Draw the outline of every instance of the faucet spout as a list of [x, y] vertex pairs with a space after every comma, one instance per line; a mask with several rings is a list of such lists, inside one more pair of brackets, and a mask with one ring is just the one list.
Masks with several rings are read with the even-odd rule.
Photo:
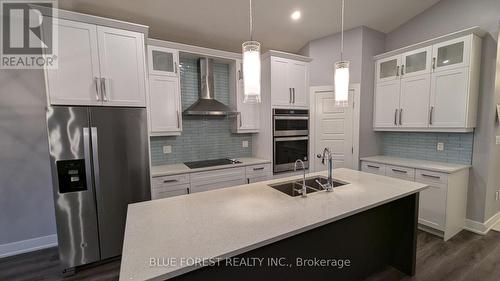
[[303, 173], [303, 178], [301, 194], [302, 197], [307, 197], [307, 190], [305, 182], [306, 174], [304, 162], [300, 159], [297, 159], [295, 162], [294, 167], [294, 171], [297, 171], [297, 164], [300, 163], [302, 167]]
[[333, 191], [333, 155], [331, 151], [331, 149], [325, 147], [322, 154], [318, 154], [317, 157], [322, 159], [322, 163], [324, 166], [325, 162], [325, 158], [327, 161], [327, 165], [328, 175], [327, 184], [324, 185], [324, 188], [328, 191]]

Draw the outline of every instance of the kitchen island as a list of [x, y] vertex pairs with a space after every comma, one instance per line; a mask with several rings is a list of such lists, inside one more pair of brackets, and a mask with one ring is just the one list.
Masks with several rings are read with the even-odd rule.
[[[129, 205], [119, 280], [297, 280], [306, 278], [312, 280], [359, 280], [388, 265], [392, 266], [409, 275], [414, 275], [418, 202], [418, 192], [424, 189], [427, 185], [346, 169], [335, 169], [334, 178], [349, 184], [335, 188], [333, 192], [322, 191], [309, 194], [306, 198], [289, 196], [268, 186], [272, 184], [302, 178], [298, 176], [281, 179]], [[326, 171], [306, 176], [326, 175]]]

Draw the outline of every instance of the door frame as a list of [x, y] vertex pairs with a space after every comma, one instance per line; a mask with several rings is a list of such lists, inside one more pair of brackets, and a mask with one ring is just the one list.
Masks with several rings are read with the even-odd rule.
[[[353, 124], [352, 137], [353, 150], [352, 161], [353, 166], [349, 168], [356, 170], [359, 170], [359, 139], [360, 117], [360, 83], [351, 83], [348, 89], [353, 91], [353, 103], [352, 120]], [[334, 86], [310, 86], [309, 97], [310, 120], [309, 127], [310, 131], [309, 138], [309, 146], [310, 168], [309, 166], [310, 171], [316, 171], [315, 162], [313, 157], [317, 157], [314, 155], [315, 147], [316, 121], [315, 114], [311, 113], [316, 111], [315, 98], [315, 94], [319, 92], [334, 92]]]

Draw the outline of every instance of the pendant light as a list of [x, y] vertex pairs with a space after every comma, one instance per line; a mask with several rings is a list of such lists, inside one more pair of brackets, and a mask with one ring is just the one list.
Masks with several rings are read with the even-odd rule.
[[341, 0], [341, 36], [341, 43], [340, 60], [334, 64], [334, 87], [335, 91], [334, 94], [335, 104], [339, 106], [348, 107], [349, 76], [349, 61], [344, 61], [343, 58], [344, 36], [344, 8], [345, 6], [344, 1], [346, 0]]
[[260, 43], [256, 41], [253, 41], [253, 23], [252, 4], [252, 0], [249, 0], [250, 14], [250, 41], [247, 41], [242, 44], [243, 62], [243, 73], [244, 95], [244, 103], [254, 104], [261, 102], [261, 70], [260, 47]]

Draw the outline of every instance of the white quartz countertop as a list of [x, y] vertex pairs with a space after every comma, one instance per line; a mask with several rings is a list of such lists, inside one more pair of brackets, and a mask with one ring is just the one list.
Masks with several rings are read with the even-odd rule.
[[471, 165], [458, 164], [441, 162], [430, 161], [414, 159], [393, 157], [389, 156], [384, 156], [380, 155], [378, 156], [374, 156], [361, 158], [362, 161], [366, 161], [378, 163], [383, 164], [401, 166], [410, 168], [414, 168], [447, 173], [453, 173], [461, 170], [470, 168]]
[[166, 176], [170, 175], [190, 173], [204, 171], [223, 169], [246, 166], [262, 164], [270, 163], [270, 160], [261, 159], [255, 158], [248, 157], [244, 158], [238, 158], [237, 160], [243, 163], [223, 165], [208, 167], [191, 169], [182, 163], [166, 165], [154, 166], [151, 167], [151, 176], [153, 177]]
[[[352, 215], [420, 191], [428, 185], [346, 169], [335, 169], [333, 178], [349, 183], [330, 192], [323, 191], [309, 194], [307, 198], [289, 196], [268, 186], [268, 184], [302, 178], [298, 176], [180, 196], [138, 203], [129, 205], [125, 233], [120, 273], [120, 280], [162, 280], [171, 278], [193, 270], [202, 266], [180, 263], [182, 259], [192, 258], [207, 259], [232, 257]], [[165, 266], [150, 266], [150, 258], [168, 259], [173, 257], [178, 263]], [[307, 175], [326, 175], [326, 171]]]

